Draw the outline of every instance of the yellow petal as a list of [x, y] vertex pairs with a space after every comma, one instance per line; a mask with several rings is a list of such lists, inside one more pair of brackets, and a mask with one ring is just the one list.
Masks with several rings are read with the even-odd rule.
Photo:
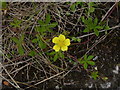
[[61, 48], [57, 45], [54, 45], [53, 48], [57, 53], [60, 49]]
[[62, 51], [67, 51], [68, 49], [68, 47], [66, 46], [64, 46], [62, 47], [61, 48]]
[[64, 45], [69, 46], [70, 44], [70, 39], [66, 39], [64, 42]]
[[54, 37], [52, 40], [53, 43], [58, 43], [59, 39], [58, 37]]
[[65, 39], [65, 36], [61, 34], [59, 36], [59, 40], [62, 41], [66, 40]]

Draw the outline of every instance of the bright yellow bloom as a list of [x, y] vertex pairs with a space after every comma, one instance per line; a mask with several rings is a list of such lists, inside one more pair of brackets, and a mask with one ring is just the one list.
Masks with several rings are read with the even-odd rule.
[[69, 44], [70, 46], [70, 39], [66, 39], [64, 35], [60, 34], [59, 37], [54, 37], [52, 40], [53, 44], [54, 42], [55, 44], [53, 47], [53, 49], [57, 52], [60, 50], [65, 51], [69, 50], [68, 49]]

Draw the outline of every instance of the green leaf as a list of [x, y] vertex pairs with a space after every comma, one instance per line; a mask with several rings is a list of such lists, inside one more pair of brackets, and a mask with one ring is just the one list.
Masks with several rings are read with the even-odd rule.
[[92, 78], [94, 78], [96, 80], [98, 76], [98, 72], [92, 72], [91, 74]]
[[78, 61], [82, 64], [87, 63], [85, 61], [81, 60]]
[[88, 56], [87, 60], [89, 60], [93, 59], [94, 56], [90, 55], [91, 56]]
[[41, 49], [45, 49], [46, 48], [46, 44], [41, 40], [38, 41], [39, 46]]
[[79, 38], [76, 39], [78, 40], [76, 41], [81, 42], [81, 39]]
[[89, 25], [91, 25], [92, 22], [92, 18], [88, 18], [88, 20], [87, 20]]
[[94, 25], [96, 26], [98, 23], [98, 19], [96, 17], [94, 20]]
[[91, 61], [87, 61], [87, 63], [91, 65], [95, 65], [95, 62]]
[[18, 19], [14, 18], [14, 21], [10, 23], [10, 25], [16, 27], [20, 28], [20, 25], [22, 21], [20, 20], [16, 20]]
[[81, 16], [81, 17], [82, 22], [86, 21], [85, 20], [84, 16]]
[[46, 30], [47, 29], [43, 26], [39, 27], [41, 26], [37, 26], [36, 28], [36, 32], [37, 31], [41, 33], [45, 32]]
[[87, 60], [87, 55], [85, 53], [84, 58], [84, 60]]
[[64, 55], [62, 52], [59, 52], [59, 56], [64, 59], [65, 56]]
[[45, 23], [48, 24], [49, 24], [51, 19], [50, 14], [47, 14], [46, 17]]
[[53, 59], [54, 63], [58, 58], [58, 54], [56, 53]]
[[96, 10], [95, 9], [94, 7], [90, 7], [89, 10], [90, 13], [92, 13]]
[[38, 39], [36, 38], [32, 40], [32, 43], [37, 43], [38, 41]]
[[30, 51], [28, 55], [31, 56], [35, 56], [37, 53], [34, 51]]
[[94, 28], [99, 29], [103, 29], [103, 26], [97, 26]]
[[94, 32], [96, 36], [99, 36], [99, 31], [96, 29], [94, 29]]
[[73, 39], [71, 40], [76, 41], [76, 38], [74, 37], [71, 38]]
[[94, 2], [90, 2], [87, 4], [91, 7], [94, 6]]
[[51, 56], [55, 54], [57, 53], [55, 51], [51, 51], [53, 52], [49, 53], [50, 57]]
[[22, 45], [19, 44], [18, 47], [18, 52], [21, 56], [22, 55], [24, 54], [24, 50], [22, 46]]
[[108, 30], [109, 29], [111, 28], [107, 25], [107, 27], [106, 25], [104, 29]]
[[24, 34], [22, 34], [20, 38], [20, 42], [21, 44], [24, 39]]
[[54, 22], [48, 25], [49, 28], [53, 28], [57, 26], [59, 24], [56, 22]]
[[38, 22], [40, 25], [44, 25], [44, 22], [42, 20], [38, 20]]
[[89, 30], [90, 29], [86, 28], [82, 31], [85, 32], [89, 32]]
[[85, 64], [83, 65], [84, 69], [87, 69], [88, 65], [87, 63], [83, 63]]
[[16, 37], [12, 37], [11, 40], [13, 40], [17, 45], [19, 42], [19, 41]]
[[75, 11], [76, 9], [76, 4], [74, 2], [70, 7], [71, 11]]

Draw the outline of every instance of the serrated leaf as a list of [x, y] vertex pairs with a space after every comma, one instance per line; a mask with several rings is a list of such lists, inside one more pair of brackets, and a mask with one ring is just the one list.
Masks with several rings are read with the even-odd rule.
[[37, 31], [42, 33], [46, 31], [46, 28], [44, 26], [38, 27], [40, 26], [36, 27], [36, 31]]
[[13, 40], [17, 45], [19, 42], [19, 41], [16, 37], [12, 37], [11, 40]]
[[91, 61], [87, 61], [87, 63], [91, 65], [95, 65], [95, 62]]
[[45, 23], [48, 24], [49, 24], [51, 19], [50, 14], [47, 14], [46, 17]]
[[44, 25], [44, 21], [40, 20], [38, 20], [38, 22], [40, 25]]
[[59, 24], [56, 22], [54, 22], [48, 25], [49, 28], [53, 28], [57, 26]]
[[96, 36], [99, 36], [99, 31], [96, 29], [94, 29], [94, 32]]
[[90, 55], [91, 56], [88, 56], [87, 60], [89, 60], [93, 59], [94, 56]]
[[22, 55], [24, 54], [24, 50], [22, 46], [23, 45], [18, 45], [18, 52], [21, 56]]
[[84, 69], [87, 69], [88, 65], [87, 63], [83, 63], [85, 64], [83, 65]]

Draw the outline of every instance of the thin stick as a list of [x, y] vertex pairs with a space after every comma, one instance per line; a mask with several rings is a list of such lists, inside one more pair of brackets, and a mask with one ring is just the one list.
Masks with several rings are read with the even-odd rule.
[[[82, 38], [95, 34], [93, 33], [89, 33], [91, 34], [86, 34], [82, 36], [76, 37], [78, 38]], [[109, 29], [108, 30], [115, 29], [120, 27], [120, 25], [117, 25]], [[103, 32], [107, 30], [101, 30], [101, 31], [98, 32]]]
[[[59, 76], [59, 75], [64, 73], [65, 71], [62, 72], [57, 74], [45, 79], [33, 85], [37, 85], [49, 80], [57, 76]], [[26, 87], [29, 88], [31, 87]]]
[[101, 22], [105, 20], [106, 18], [110, 16], [110, 15], [114, 9], [117, 3], [116, 1], [115, 3], [107, 12], [102, 19]]

